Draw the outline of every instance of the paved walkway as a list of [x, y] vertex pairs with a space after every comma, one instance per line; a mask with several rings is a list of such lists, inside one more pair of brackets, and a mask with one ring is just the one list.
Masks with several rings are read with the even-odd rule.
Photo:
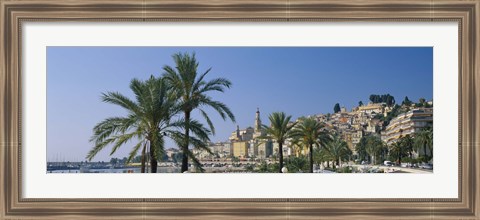
[[370, 168], [374, 167], [375, 168], [390, 169], [400, 170], [401, 172], [408, 173], [422, 173], [426, 174], [429, 173], [433, 173], [433, 170], [422, 169], [414, 168], [410, 168], [400, 167], [396, 166], [392, 167], [380, 165], [373, 165], [375, 166], [369, 165], [350, 165], [354, 167], [362, 168], [366, 166]]

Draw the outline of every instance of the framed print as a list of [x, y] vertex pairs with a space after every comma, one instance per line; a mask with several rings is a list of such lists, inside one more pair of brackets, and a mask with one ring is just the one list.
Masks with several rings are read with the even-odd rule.
[[479, 219], [478, 150], [479, 103], [478, 84], [478, 1], [299, 1], [289, 2], [267, 1], [170, 1], [40, 1], [2, 1], [0, 6], [1, 78], [1, 170], [0, 217], [7, 219], [52, 219], [77, 218], [110, 219], [232, 218], [269, 219], [287, 218], [298, 219], [412, 218], [419, 219]]

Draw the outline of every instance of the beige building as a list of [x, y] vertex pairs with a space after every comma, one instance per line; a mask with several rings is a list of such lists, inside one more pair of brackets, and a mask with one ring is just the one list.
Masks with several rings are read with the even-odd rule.
[[260, 117], [260, 112], [258, 108], [257, 109], [254, 124], [254, 128], [250, 127], [243, 130], [240, 130], [238, 125], [236, 131], [232, 133], [229, 139], [232, 144], [232, 155], [234, 156], [239, 155], [238, 151], [236, 155], [234, 144], [240, 142], [245, 142], [248, 144], [247, 151], [244, 155], [249, 157], [266, 158], [272, 155], [272, 140], [263, 140], [259, 138], [265, 135], [262, 131], [262, 125]]
[[411, 135], [425, 127], [432, 125], [433, 121], [433, 108], [417, 108], [419, 109], [414, 109], [410, 111], [399, 115], [395, 118], [391, 120], [389, 125], [386, 128], [384, 132], [382, 132], [382, 140], [389, 145], [395, 142], [400, 138], [407, 135]]
[[353, 151], [355, 147], [355, 145], [353, 145], [352, 140], [352, 132], [344, 132], [342, 138], [343, 136], [343, 139], [347, 144], [350, 150], [351, 149]]
[[222, 158], [225, 157], [227, 157], [231, 155], [231, 143], [227, 142], [219, 142], [215, 143], [210, 143], [209, 145], [211, 148], [213, 153], [217, 155]]
[[233, 132], [229, 138], [230, 141], [249, 141], [253, 139], [254, 129], [255, 128], [249, 127], [245, 128], [247, 129], [240, 130], [238, 124], [237, 126], [237, 130]]
[[352, 125], [356, 130], [361, 129], [362, 126], [367, 124], [370, 119], [370, 116], [366, 113], [362, 112], [358, 112], [353, 116], [352, 121]]
[[366, 128], [366, 132], [375, 133], [379, 133], [381, 129], [382, 125], [381, 127], [381, 121], [378, 119], [372, 119], [368, 121]]
[[[363, 130], [359, 130], [352, 133], [352, 144], [354, 147], [360, 142], [361, 138], [365, 136]], [[354, 149], [353, 150], [355, 153]]]
[[362, 130], [351, 130], [343, 133], [342, 136], [343, 139], [347, 144], [349, 148], [354, 154], [356, 153], [355, 149], [356, 145], [360, 142], [360, 140], [364, 135], [364, 131]]
[[384, 106], [381, 104], [383, 103], [369, 103], [368, 105], [364, 106], [359, 106], [357, 110], [357, 112], [360, 112], [365, 113], [370, 115], [373, 114], [383, 114], [384, 112]]
[[[197, 159], [202, 160], [213, 160], [215, 157], [215, 155], [210, 154], [207, 150], [201, 149], [193, 149], [192, 152], [196, 157]], [[214, 152], [214, 148], [213, 146], [209, 146], [207, 147], [211, 150], [210, 151]]]
[[329, 119], [326, 114], [319, 114], [315, 116], [315, 118], [318, 122], [322, 123], [326, 123], [328, 120]]
[[248, 152], [249, 144], [247, 141], [240, 141], [238, 142], [233, 142], [232, 145], [233, 151], [233, 155], [234, 157], [245, 158], [248, 156]]
[[257, 147], [257, 152], [256, 157], [262, 159], [264, 159], [272, 155], [273, 151], [273, 145], [272, 141], [267, 141], [263, 143], [260, 143]]

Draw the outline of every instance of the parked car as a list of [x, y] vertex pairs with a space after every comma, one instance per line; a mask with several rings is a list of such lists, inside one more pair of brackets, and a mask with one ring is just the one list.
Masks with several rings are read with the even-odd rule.
[[394, 166], [394, 163], [390, 161], [384, 161], [384, 165], [387, 166]]
[[433, 165], [431, 164], [421, 163], [423, 164], [419, 165], [419, 168], [432, 170], [433, 169]]
[[417, 164], [407, 163], [401, 163], [401, 167], [408, 168], [415, 168], [419, 166]]

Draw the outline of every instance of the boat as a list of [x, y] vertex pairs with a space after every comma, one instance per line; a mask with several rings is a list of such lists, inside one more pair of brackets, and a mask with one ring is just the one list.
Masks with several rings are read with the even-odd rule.
[[83, 166], [80, 166], [80, 170], [79, 168], [80, 173], [91, 173], [91, 171], [89, 167], [85, 166], [81, 165]]

